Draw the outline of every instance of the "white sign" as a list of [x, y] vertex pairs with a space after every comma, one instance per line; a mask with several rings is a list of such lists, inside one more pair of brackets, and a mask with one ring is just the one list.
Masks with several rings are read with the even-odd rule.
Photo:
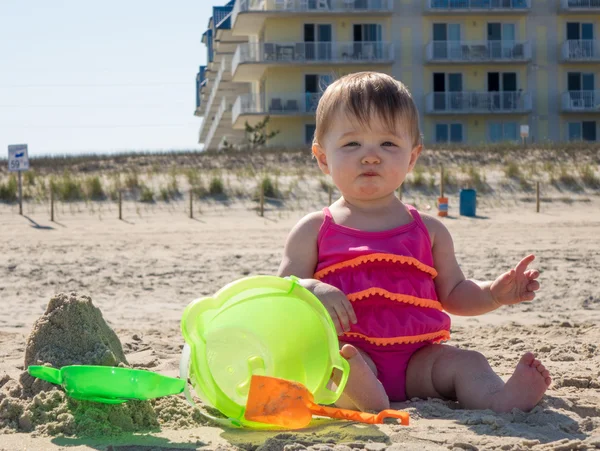
[[10, 172], [24, 171], [29, 169], [28, 150], [27, 144], [21, 144], [17, 145], [8, 145], [8, 168]]
[[520, 128], [520, 134], [522, 138], [525, 138], [529, 136], [529, 126], [527, 125], [521, 125]]

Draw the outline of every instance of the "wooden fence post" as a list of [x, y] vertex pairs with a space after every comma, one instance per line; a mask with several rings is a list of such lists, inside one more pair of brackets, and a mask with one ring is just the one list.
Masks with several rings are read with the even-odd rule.
[[264, 199], [265, 201], [264, 194], [264, 185], [261, 181], [259, 190], [260, 192], [260, 216], [263, 217], [264, 217]]
[[538, 180], [536, 183], [536, 212], [539, 213], [540, 211], [540, 183]]
[[23, 204], [22, 199], [23, 201], [22, 190], [22, 174], [20, 169], [18, 172], [18, 189], [19, 211], [19, 215], [23, 215]]
[[54, 193], [52, 185], [50, 187], [50, 218], [51, 222], [54, 222]]
[[443, 217], [448, 217], [448, 199], [444, 197], [444, 170], [443, 165], [440, 165], [440, 195], [438, 199], [438, 216]]
[[122, 193], [120, 189], [119, 188], [118, 195], [118, 206], [119, 216], [119, 220], [122, 220]]
[[440, 165], [440, 196], [438, 197], [443, 198], [444, 196], [444, 170], [443, 165]]
[[189, 204], [190, 212], [189, 214], [191, 219], [193, 219], [193, 191], [194, 190], [190, 189], [189, 194]]

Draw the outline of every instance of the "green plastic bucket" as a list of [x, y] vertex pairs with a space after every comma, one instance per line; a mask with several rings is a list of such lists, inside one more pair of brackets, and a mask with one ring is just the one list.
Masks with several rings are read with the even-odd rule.
[[[182, 333], [187, 344], [182, 357], [181, 378], [187, 377], [189, 364], [189, 377], [196, 392], [202, 400], [230, 418], [231, 422], [253, 427], [265, 427], [266, 425], [245, 420], [244, 412], [252, 375], [265, 375], [299, 382], [306, 386], [319, 404], [332, 404], [339, 398], [345, 386], [349, 372], [348, 362], [339, 354], [339, 344], [334, 325], [325, 308], [317, 298], [297, 283], [295, 279], [288, 279], [272, 276], [255, 276], [238, 280], [225, 286], [212, 297], [195, 300], [188, 305], [184, 312], [181, 323]], [[327, 388], [334, 368], [342, 373], [341, 381], [335, 392]]]

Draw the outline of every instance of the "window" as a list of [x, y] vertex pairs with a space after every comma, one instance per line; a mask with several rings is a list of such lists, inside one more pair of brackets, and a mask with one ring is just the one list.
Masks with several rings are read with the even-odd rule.
[[304, 56], [306, 59], [313, 60], [317, 59], [322, 60], [330, 60], [332, 57], [332, 43], [333, 29], [331, 24], [304, 24]]
[[308, 112], [315, 112], [320, 98], [325, 89], [333, 82], [333, 75], [313, 74], [305, 74], [305, 88], [306, 110]]
[[461, 44], [461, 33], [460, 24], [435, 23], [433, 26], [433, 58], [438, 59], [458, 59], [463, 58]]
[[567, 36], [567, 40], [594, 40], [594, 23], [567, 22], [566, 26]]
[[596, 127], [596, 121], [583, 121], [581, 122], [568, 122], [568, 137], [569, 141], [576, 141], [580, 140], [589, 141], [595, 142], [597, 140]]
[[522, 103], [521, 95], [517, 89], [517, 72], [488, 72], [487, 77], [487, 81], [490, 103], [494, 109], [509, 110], [514, 110], [522, 108], [521, 101]]
[[331, 9], [331, 0], [308, 0], [307, 3], [307, 9], [312, 10], [327, 10]]
[[515, 122], [504, 123], [504, 136], [506, 140], [515, 141], [519, 140], [518, 139], [517, 128], [517, 123]]
[[594, 121], [583, 121], [582, 124], [582, 137], [584, 141], [595, 141], [597, 140], [596, 133], [596, 122]]
[[487, 28], [487, 34], [490, 56], [493, 58], [511, 58], [513, 55], [513, 51], [515, 46], [516, 32], [516, 27], [514, 23], [488, 23]]
[[572, 109], [585, 108], [595, 108], [595, 78], [593, 73], [568, 72], [567, 77], [567, 89], [569, 92], [570, 102], [570, 106]]
[[579, 122], [572, 122], [568, 123], [568, 140], [571, 141], [576, 141], [581, 140], [581, 123]]
[[354, 24], [353, 29], [353, 40], [356, 42], [374, 42], [382, 40], [382, 26], [379, 24]]
[[448, 125], [446, 124], [436, 124], [436, 143], [444, 143], [448, 142]]
[[208, 60], [209, 62], [213, 62], [213, 42], [212, 38], [213, 32], [212, 34], [212, 29], [210, 29], [206, 31], [206, 39], [208, 55]]
[[518, 137], [517, 131], [518, 127], [516, 122], [490, 122], [488, 125], [489, 137], [490, 142], [512, 141], [517, 141]]
[[316, 125], [314, 124], [305, 124], [305, 143], [308, 145], [312, 145], [313, 140], [315, 131], [316, 129]]
[[445, 143], [449, 142], [454, 143], [459, 143], [463, 141], [463, 125], [458, 123], [447, 124], [445, 123], [436, 124], [436, 143]]
[[463, 89], [463, 78], [461, 73], [433, 73], [434, 109], [437, 111], [445, 111], [449, 110], [460, 111], [464, 110], [466, 106], [463, 103], [463, 97], [461, 93]]
[[353, 57], [360, 59], [379, 59], [383, 56], [382, 33], [382, 26], [379, 24], [353, 24]]
[[462, 124], [450, 124], [450, 141], [453, 142], [463, 142]]
[[569, 58], [591, 58], [594, 54], [594, 23], [567, 22], [566, 27], [568, 47], [568, 54]]

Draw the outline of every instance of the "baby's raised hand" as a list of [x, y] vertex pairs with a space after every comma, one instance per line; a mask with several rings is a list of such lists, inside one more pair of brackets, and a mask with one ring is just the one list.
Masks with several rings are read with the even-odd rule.
[[535, 297], [535, 293], [540, 287], [540, 283], [536, 280], [539, 276], [539, 271], [533, 269], [527, 270], [528, 265], [535, 259], [535, 255], [529, 255], [520, 261], [515, 268], [501, 275], [494, 281], [490, 287], [490, 291], [493, 298], [496, 303], [502, 305], [511, 305], [526, 301], [532, 301]]

